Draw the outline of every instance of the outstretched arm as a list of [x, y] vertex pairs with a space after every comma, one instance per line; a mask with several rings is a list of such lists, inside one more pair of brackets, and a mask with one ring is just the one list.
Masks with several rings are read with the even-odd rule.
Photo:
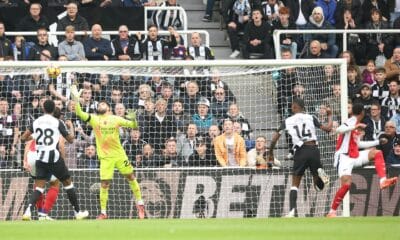
[[328, 106], [326, 109], [328, 119], [328, 123], [324, 125], [322, 125], [321, 124], [320, 129], [326, 132], [330, 132], [332, 129], [333, 123], [332, 116], [332, 112], [330, 108]]
[[80, 98], [80, 96], [83, 90], [82, 89], [78, 91], [77, 87], [74, 83], [74, 85], [71, 85], [70, 92], [71, 92], [72, 100], [76, 103], [75, 110], [78, 117], [85, 122], [88, 122], [90, 119], [90, 114], [86, 113], [87, 112], [82, 111], [79, 100]]

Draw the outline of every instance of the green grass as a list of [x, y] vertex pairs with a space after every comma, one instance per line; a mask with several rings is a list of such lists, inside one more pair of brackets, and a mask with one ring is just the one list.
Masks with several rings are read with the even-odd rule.
[[320, 218], [305, 218], [289, 219], [279, 218], [257, 219], [211, 219], [193, 220], [171, 219], [147, 219], [142, 221], [136, 220], [112, 220], [98, 221], [94, 220], [41, 222], [35, 221], [28, 222], [14, 221], [0, 222], [0, 239], [5, 240], [21, 239], [26, 240], [42, 239], [63, 240], [74, 240], [87, 239], [100, 240], [104, 239], [111, 240], [129, 239], [134, 240], [158, 239], [167, 240], [183, 240], [190, 239], [207, 240], [212, 239], [225, 240], [276, 239], [304, 239], [308, 240], [317, 239], [327, 240], [331, 239], [337, 240], [341, 239], [352, 240], [371, 240], [400, 239], [400, 217], [353, 217], [332, 219]]

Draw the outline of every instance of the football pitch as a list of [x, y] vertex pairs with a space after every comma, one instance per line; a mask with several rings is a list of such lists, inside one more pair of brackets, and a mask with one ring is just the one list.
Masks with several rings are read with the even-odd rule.
[[99, 221], [93, 220], [71, 221], [54, 221], [50, 222], [36, 221], [25, 222], [19, 221], [10, 221], [0, 222], [0, 235], [2, 240], [32, 240], [36, 239], [67, 240], [74, 240], [87, 239], [100, 240], [104, 239], [111, 240], [129, 239], [144, 240], [150, 239], [173, 240], [185, 240], [190, 239], [207, 240], [212, 239], [225, 240], [276, 239], [302, 239], [311, 240], [316, 239], [327, 240], [332, 239], [371, 240], [400, 239], [400, 217], [352, 217], [331, 219], [321, 218], [303, 218], [289, 219], [279, 218], [257, 219], [197, 219], [193, 220], [173, 219], [120, 220], [109, 220]]

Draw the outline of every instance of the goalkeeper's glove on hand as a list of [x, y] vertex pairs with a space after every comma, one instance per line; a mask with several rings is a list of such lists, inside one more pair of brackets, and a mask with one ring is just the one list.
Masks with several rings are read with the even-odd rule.
[[72, 85], [71, 85], [70, 89], [72, 100], [76, 102], [79, 102], [80, 96], [83, 90], [84, 89], [80, 89], [78, 92], [78, 89], [76, 85], [74, 84]]
[[132, 109], [128, 109], [127, 111], [127, 115], [126, 113], [125, 118], [131, 121], [136, 122], [136, 110]]

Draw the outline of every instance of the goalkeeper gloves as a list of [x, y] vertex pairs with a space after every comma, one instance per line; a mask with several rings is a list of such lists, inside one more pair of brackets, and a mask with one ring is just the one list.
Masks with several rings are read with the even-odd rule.
[[72, 85], [71, 85], [70, 89], [72, 100], [76, 102], [79, 102], [80, 96], [83, 90], [84, 89], [80, 89], [78, 92], [77, 86], [74, 84]]
[[136, 110], [132, 109], [128, 109], [127, 111], [127, 115], [126, 113], [125, 118], [131, 121], [136, 122]]

